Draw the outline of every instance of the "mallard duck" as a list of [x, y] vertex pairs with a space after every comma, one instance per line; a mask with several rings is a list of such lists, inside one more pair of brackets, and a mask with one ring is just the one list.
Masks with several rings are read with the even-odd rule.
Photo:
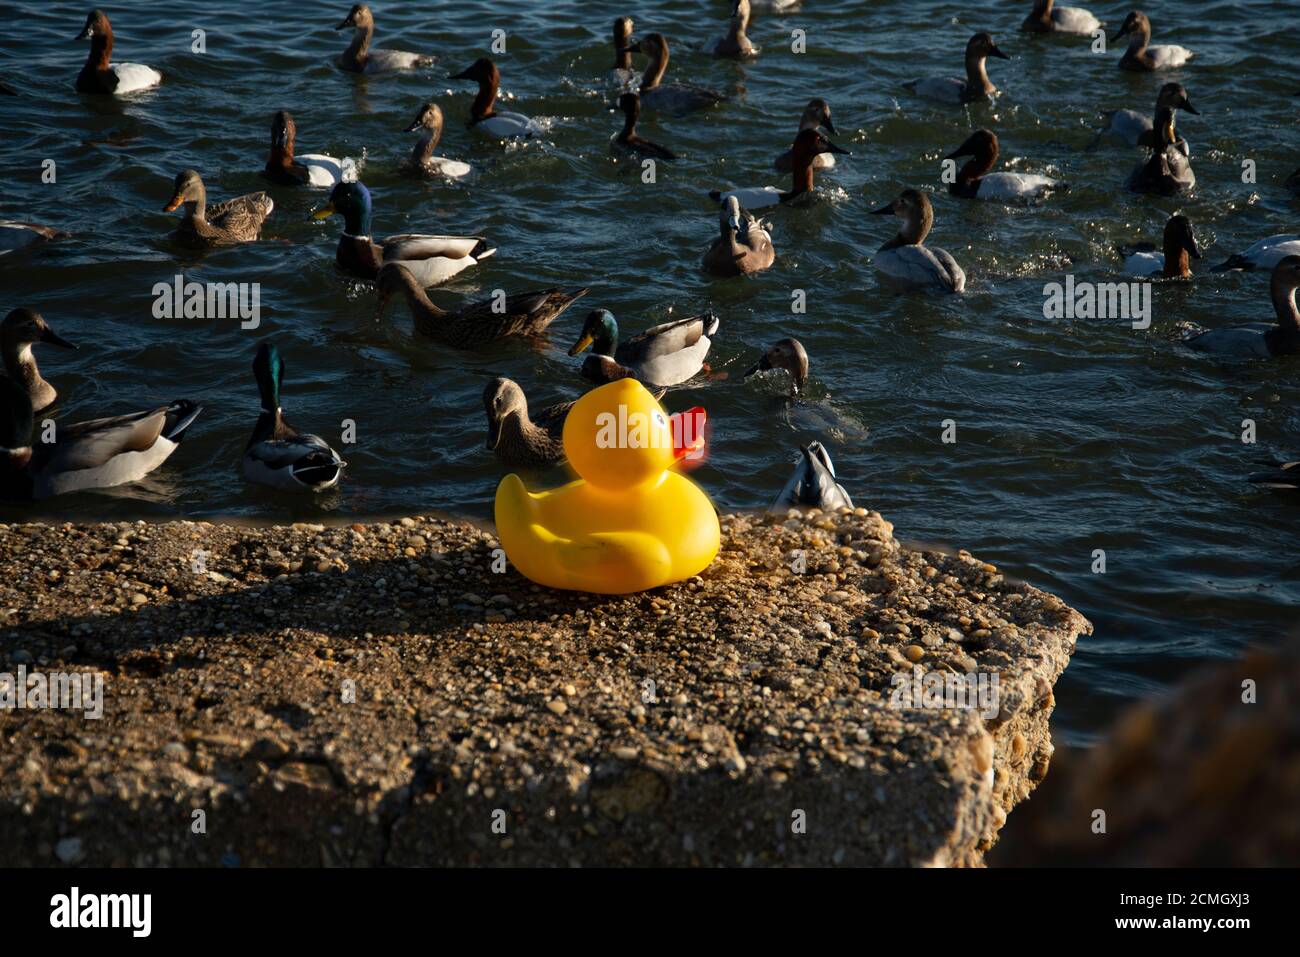
[[1293, 491], [1300, 490], [1300, 460], [1290, 462], [1268, 462], [1269, 470], [1249, 476], [1247, 480], [1252, 483], [1263, 485], [1272, 489]]
[[283, 362], [276, 346], [268, 341], [259, 345], [253, 367], [261, 399], [261, 411], [242, 459], [243, 473], [248, 480], [286, 491], [319, 492], [337, 486], [346, 463], [321, 437], [299, 432], [282, 419], [280, 392], [283, 375]]
[[482, 394], [488, 423], [487, 448], [495, 452], [504, 465], [514, 468], [544, 468], [558, 464], [565, 459], [562, 437], [564, 421], [575, 401], [564, 402], [542, 408], [531, 418], [526, 397], [521, 387], [511, 379], [499, 377], [488, 382]]
[[40, 314], [30, 309], [20, 308], [11, 311], [0, 324], [0, 353], [2, 353], [5, 376], [25, 389], [34, 411], [39, 412], [53, 404], [58, 394], [52, 385], [42, 378], [33, 354], [33, 347], [39, 343], [47, 343], [67, 349], [77, 349], [75, 345], [56, 334]]
[[0, 260], [7, 256], [32, 249], [51, 240], [68, 238], [70, 234], [56, 228], [35, 223], [10, 220], [0, 220]]
[[593, 352], [585, 358], [581, 370], [584, 377], [599, 384], [623, 378], [634, 378], [649, 386], [672, 386], [687, 381], [705, 368], [705, 360], [720, 321], [712, 312], [656, 325], [620, 343], [617, 320], [607, 309], [597, 309], [588, 314], [578, 341], [569, 350], [569, 356], [577, 356], [590, 346]]
[[106, 14], [96, 8], [88, 15], [83, 29], [76, 39], [91, 41], [91, 49], [75, 84], [77, 91], [84, 93], [121, 95], [140, 91], [161, 84], [162, 74], [150, 67], [135, 63], [110, 63], [114, 40], [112, 27]]
[[259, 192], [240, 196], [212, 206], [207, 206], [205, 186], [196, 170], [185, 170], [175, 178], [173, 196], [163, 210], [170, 213], [183, 204], [185, 209], [182, 221], [172, 235], [177, 241], [189, 246], [201, 248], [255, 241], [259, 236], [264, 222], [274, 208], [274, 202], [266, 192]]
[[349, 13], [334, 29], [339, 30], [354, 28], [353, 38], [349, 46], [338, 58], [338, 65], [346, 71], [357, 73], [375, 73], [409, 69], [430, 65], [434, 57], [403, 51], [380, 49], [370, 50], [374, 32], [374, 17], [366, 4], [355, 4]]
[[1130, 43], [1119, 63], [1120, 68], [1132, 71], [1144, 72], [1181, 67], [1194, 56], [1193, 52], [1185, 47], [1174, 45], [1162, 45], [1150, 46], [1151, 28], [1149, 19], [1141, 11], [1131, 11], [1110, 43], [1116, 43], [1125, 35], [1131, 35]]
[[366, 186], [358, 181], [340, 183], [334, 187], [328, 203], [312, 215], [318, 221], [337, 213], [344, 217], [345, 227], [337, 245], [336, 262], [345, 271], [365, 279], [376, 279], [381, 268], [388, 263], [401, 263], [424, 288], [442, 283], [497, 252], [484, 238], [419, 234], [398, 234], [374, 242], [371, 236], [371, 195]]
[[408, 163], [410, 169], [424, 176], [433, 176], [462, 181], [469, 179], [473, 173], [472, 165], [464, 162], [432, 155], [440, 140], [445, 119], [439, 106], [433, 103], [425, 103], [414, 121], [405, 128], [405, 132], [421, 132]]
[[925, 193], [907, 188], [895, 201], [871, 212], [877, 215], [895, 214], [901, 221], [899, 232], [879, 249], [874, 261], [875, 269], [891, 284], [908, 289], [937, 289], [945, 292], [960, 293], [965, 289], [965, 273], [946, 250], [922, 245], [932, 228], [934, 216], [931, 202]]
[[530, 336], [542, 333], [556, 317], [587, 292], [586, 288], [567, 290], [555, 288], [515, 294], [500, 302], [496, 297], [468, 305], [456, 311], [445, 311], [431, 302], [419, 282], [403, 264], [387, 263], [379, 272], [376, 283], [380, 316], [395, 293], [405, 296], [417, 332], [455, 348], [470, 348], [513, 335]]
[[801, 448], [801, 458], [792, 475], [772, 505], [770, 511], [781, 513], [793, 508], [815, 508], [824, 511], [832, 511], [842, 507], [853, 508], [852, 499], [836, 478], [834, 467], [829, 454], [820, 442], [813, 442]]
[[719, 218], [720, 234], [706, 253], [702, 262], [703, 268], [716, 275], [725, 276], [747, 275], [768, 269], [774, 262], [775, 252], [770, 235], [761, 223], [741, 206], [735, 196], [728, 196], [722, 205]]
[[30, 444], [35, 420], [31, 401], [23, 385], [11, 379], [0, 380], [0, 491], [5, 497], [22, 500], [40, 499], [83, 490], [111, 487], [137, 481], [161, 465], [175, 450], [203, 406], [189, 400], [180, 400], [151, 411], [57, 426], [54, 441]]
[[757, 55], [758, 51], [748, 37], [746, 32], [750, 21], [751, 13], [749, 0], [734, 0], [727, 32], [711, 41], [704, 50], [716, 56], [737, 57], [752, 57]]
[[1297, 308], [1296, 291], [1300, 286], [1300, 256], [1292, 255], [1284, 258], [1274, 267], [1270, 282], [1270, 295], [1277, 319], [1277, 323], [1254, 323], [1242, 324], [1205, 331], [1184, 340], [1185, 344], [1196, 350], [1231, 356], [1263, 358], [1300, 355], [1300, 312]]
[[804, 390], [809, 374], [809, 362], [806, 350], [797, 339], [787, 337], [780, 340], [767, 348], [757, 362], [745, 372], [742, 378], [748, 378], [762, 371], [784, 369], [789, 375], [792, 387], [792, 394], [797, 395]]
[[1166, 278], [1186, 278], [1192, 275], [1188, 258], [1201, 258], [1191, 223], [1185, 215], [1177, 214], [1167, 220], [1163, 233], [1163, 251], [1158, 250], [1154, 244], [1148, 243], [1120, 246], [1119, 251], [1123, 258], [1126, 272], [1138, 275], [1162, 275]]
[[[821, 98], [814, 98], [808, 104], [800, 118], [798, 132], [808, 129], [824, 128], [828, 133], [835, 135], [836, 131], [832, 120], [830, 107], [826, 100]], [[815, 154], [812, 162], [813, 168], [818, 170], [833, 168], [836, 164], [835, 156], [832, 151]], [[793, 150], [789, 149], [777, 156], [774, 163], [775, 169], [781, 172], [790, 172], [793, 168]]]
[[350, 158], [339, 160], [325, 154], [311, 154], [295, 155], [296, 124], [289, 111], [281, 110], [274, 114], [271, 125], [271, 142], [270, 153], [262, 175], [274, 182], [283, 185], [306, 185], [318, 187], [330, 187], [346, 178], [354, 178], [356, 174], [355, 161]]
[[998, 48], [990, 34], [981, 31], [970, 38], [965, 51], [966, 78], [948, 77], [931, 77], [906, 82], [904, 87], [925, 98], [955, 105], [966, 104], [990, 99], [999, 92], [986, 74], [986, 60], [989, 56], [1008, 60], [1012, 58]]
[[664, 36], [658, 33], [651, 33], [625, 48], [630, 52], [643, 54], [651, 59], [639, 87], [639, 92], [645, 105], [672, 112], [683, 113], [713, 107], [724, 101], [726, 97], [715, 91], [695, 85], [662, 82], [670, 59], [668, 42]]
[[1085, 9], [1067, 6], [1055, 7], [1053, 0], [1034, 0], [1033, 10], [1022, 23], [1021, 31], [1043, 33], [1051, 32], [1081, 35], [1089, 35], [1102, 27], [1102, 22]]
[[999, 157], [999, 140], [991, 130], [981, 129], [971, 134], [961, 145], [944, 159], [954, 159], [965, 156], [973, 157], [957, 172], [956, 181], [949, 185], [949, 192], [958, 197], [1002, 201], [1014, 200], [1025, 201], [1042, 198], [1058, 186], [1058, 182], [1042, 174], [999, 172], [991, 172]]
[[1134, 192], [1173, 196], [1189, 192], [1195, 187], [1196, 178], [1186, 154], [1178, 148], [1174, 124], [1174, 109], [1162, 106], [1156, 113], [1154, 131], [1158, 139], [1148, 159], [1135, 167], [1127, 182], [1127, 188]]
[[474, 129], [498, 139], [525, 138], [540, 135], [543, 129], [533, 120], [521, 113], [495, 110], [494, 105], [499, 93], [500, 73], [494, 62], [487, 58], [481, 58], [461, 73], [449, 77], [454, 80], [470, 80], [478, 83], [479, 91], [472, 105], [469, 125]]
[[776, 205], [802, 201], [811, 195], [814, 184], [814, 161], [817, 156], [826, 153], [851, 155], [850, 151], [841, 148], [831, 142], [817, 129], [803, 129], [797, 135], [791, 149], [792, 159], [792, 185], [790, 191], [782, 191], [773, 186], [741, 188], [723, 191], [715, 190], [709, 192], [710, 198], [720, 203], [728, 196], [735, 196], [742, 206], [750, 210], [765, 208]]
[[625, 150], [645, 156], [668, 160], [676, 160], [676, 154], [666, 148], [645, 139], [637, 133], [636, 128], [641, 112], [640, 96], [632, 92], [625, 92], [619, 96], [619, 105], [625, 116], [624, 128], [615, 136], [615, 143]]

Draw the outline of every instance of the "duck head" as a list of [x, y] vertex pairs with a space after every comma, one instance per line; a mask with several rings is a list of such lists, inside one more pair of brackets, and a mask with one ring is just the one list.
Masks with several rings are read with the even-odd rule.
[[496, 85], [499, 81], [499, 70], [491, 59], [484, 57], [477, 60], [468, 68], [459, 73], [448, 78], [455, 80], [472, 80], [482, 84], [489, 84]]
[[112, 29], [108, 17], [102, 10], [94, 9], [88, 14], [82, 31], [77, 35], [76, 40], [90, 40], [100, 43], [107, 42], [111, 44], [112, 38]]
[[958, 175], [958, 180], [953, 186], [971, 183], [992, 170], [997, 161], [999, 153], [999, 143], [996, 134], [986, 129], [980, 129], [971, 134], [958, 148], [944, 158], [953, 159], [970, 155], [973, 159], [966, 163]]
[[1167, 261], [1171, 255], [1176, 256], [1180, 253], [1185, 253], [1199, 260], [1201, 256], [1190, 220], [1184, 214], [1177, 214], [1169, 218], [1163, 233], [1164, 250]]
[[1010, 61], [1011, 57], [999, 49], [991, 35], [986, 32], [979, 32], [972, 36], [968, 42], [965, 54], [967, 61], [982, 60], [990, 56]]
[[631, 52], [628, 48], [631, 40], [634, 25], [631, 17], [618, 17], [613, 24], [613, 41], [616, 57], [614, 69], [631, 69]]
[[365, 29], [373, 29], [374, 21], [370, 8], [365, 4], [355, 4], [344, 19], [334, 29], [343, 30], [348, 28]]
[[797, 135], [791, 148], [792, 159], [797, 169], [801, 162], [810, 163], [816, 155], [824, 153], [833, 153], [852, 156], [851, 152], [836, 145], [817, 129], [801, 129]]
[[259, 346], [254, 359], [253, 368], [255, 379], [258, 385], [262, 406], [262, 412], [268, 414], [277, 414], [280, 407], [280, 392], [283, 375], [283, 361], [276, 345], [269, 341], [264, 341]]
[[659, 33], [650, 33], [623, 48], [628, 52], [642, 54], [654, 59], [667, 58], [669, 54], [668, 43], [665, 37]]
[[614, 315], [604, 308], [590, 311], [578, 339], [568, 352], [569, 356], [577, 356], [590, 346], [597, 355], [613, 356], [618, 340], [618, 326]]
[[11, 311], [0, 324], [0, 343], [7, 363], [11, 353], [16, 359], [37, 343], [47, 343], [66, 349], [77, 349], [77, 346], [57, 335], [39, 313], [26, 308], [18, 308]]
[[821, 127], [831, 134], [836, 134], [836, 130], [832, 121], [830, 108], [828, 102], [821, 98], [814, 98], [808, 104], [801, 118], [800, 129], [814, 129]]
[[1118, 31], [1111, 39], [1112, 43], [1116, 42], [1126, 35], [1132, 35], [1134, 43], [1149, 40], [1151, 29], [1149, 20], [1144, 13], [1135, 10], [1129, 13]]
[[184, 204], [189, 214], [193, 214], [203, 209], [206, 201], [205, 187], [198, 172], [192, 169], [181, 172], [175, 177], [172, 197], [168, 203], [163, 209], [164, 212], [171, 212]]
[[653, 395], [637, 379], [625, 378], [597, 387], [576, 401], [565, 420], [562, 438], [566, 456], [578, 475], [592, 485], [614, 491], [657, 482], [665, 471], [688, 457], [701, 454], [705, 444], [703, 429], [706, 415], [701, 407], [673, 416], [667, 415]]
[[420, 110], [413, 122], [404, 128], [404, 132], [414, 132], [420, 130], [429, 130], [432, 138], [432, 144], [436, 145], [442, 133], [444, 122], [443, 114], [439, 106], [433, 103], [426, 103]]
[[314, 220], [323, 220], [336, 213], [343, 215], [345, 222], [345, 232], [354, 237], [370, 235], [370, 225], [372, 206], [370, 193], [366, 186], [359, 181], [343, 181], [334, 186], [328, 202], [312, 214]]
[[913, 245], [922, 243], [932, 227], [933, 221], [933, 211], [931, 202], [925, 193], [914, 189], [906, 189], [892, 202], [871, 212], [876, 215], [893, 214], [902, 221], [898, 234], [903, 244]]
[[1185, 89], [1180, 83], [1170, 82], [1163, 85], [1157, 98], [1157, 108], [1166, 107], [1177, 109], [1182, 109], [1194, 115], [1201, 115], [1190, 103]]
[[503, 377], [497, 377], [486, 384], [483, 394], [483, 400], [488, 422], [488, 435], [486, 446], [488, 450], [495, 450], [500, 443], [503, 425], [510, 416], [517, 415], [523, 420], [528, 419], [528, 409], [526, 397], [521, 387], [513, 380]]
[[809, 360], [805, 349], [797, 339], [785, 337], [767, 348], [757, 363], [745, 372], [742, 378], [747, 378], [761, 371], [784, 369], [792, 379], [794, 393], [799, 394], [806, 384], [809, 372]]

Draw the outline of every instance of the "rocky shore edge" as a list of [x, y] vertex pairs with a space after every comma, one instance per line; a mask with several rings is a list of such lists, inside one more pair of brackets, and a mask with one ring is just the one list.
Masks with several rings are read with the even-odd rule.
[[[508, 568], [489, 529], [433, 516], [351, 525], [245, 526], [197, 522], [0, 525], [0, 673], [103, 673], [102, 719], [69, 709], [0, 709], [0, 865], [463, 865], [980, 865], [1009, 813], [1048, 772], [1053, 686], [1091, 623], [1053, 596], [1008, 578], [976, 557], [903, 547], [879, 513], [861, 510], [797, 515], [724, 514], [722, 552], [703, 576], [625, 598], [558, 593], [536, 587]], [[993, 708], [899, 705], [898, 681], [919, 678], [953, 690], [979, 676], [997, 682]]]

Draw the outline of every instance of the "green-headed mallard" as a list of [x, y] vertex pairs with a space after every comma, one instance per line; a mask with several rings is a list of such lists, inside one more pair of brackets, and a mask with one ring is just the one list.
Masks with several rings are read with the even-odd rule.
[[237, 197], [208, 207], [205, 187], [198, 172], [191, 169], [178, 174], [174, 182], [173, 196], [162, 211], [171, 213], [183, 204], [185, 208], [182, 220], [173, 235], [176, 240], [186, 245], [199, 248], [255, 241], [259, 236], [264, 222], [275, 206], [268, 193], [258, 192]]
[[496, 377], [485, 386], [483, 400], [488, 422], [487, 448], [494, 451], [505, 465], [515, 468], [545, 468], [564, 461], [565, 456], [562, 439], [564, 421], [575, 402], [570, 401], [547, 406], [530, 416], [527, 399], [521, 387], [510, 378]]
[[787, 337], [780, 340], [767, 348], [757, 362], [745, 372], [742, 378], [747, 378], [761, 371], [783, 369], [789, 374], [792, 385], [792, 392], [796, 395], [803, 391], [809, 375], [809, 360], [803, 345], [796, 339]]
[[261, 411], [242, 460], [244, 475], [248, 480], [286, 491], [320, 492], [336, 485], [346, 464], [326, 442], [316, 435], [300, 433], [283, 420], [280, 403], [283, 363], [275, 345], [264, 341], [258, 348], [253, 367], [261, 399]]
[[67, 349], [77, 349], [75, 345], [57, 335], [39, 313], [25, 308], [19, 308], [11, 311], [0, 324], [0, 351], [2, 355], [5, 376], [25, 388], [34, 410], [38, 412], [50, 406], [56, 400], [57, 392], [41, 375], [33, 354], [33, 347], [39, 343], [47, 343]]
[[189, 400], [180, 400], [150, 411], [57, 426], [54, 441], [31, 444], [34, 415], [30, 398], [20, 382], [0, 379], [0, 495], [21, 500], [39, 499], [82, 490], [111, 487], [139, 480], [162, 464], [175, 450], [203, 406]]
[[344, 218], [345, 227], [338, 244], [336, 258], [338, 265], [347, 272], [365, 279], [376, 279], [382, 267], [390, 263], [399, 263], [411, 272], [421, 286], [427, 288], [441, 283], [497, 252], [484, 238], [419, 234], [399, 234], [374, 242], [371, 236], [371, 195], [365, 185], [358, 181], [338, 183], [334, 188], [328, 203], [312, 215], [319, 221], [339, 212]]
[[601, 383], [632, 377], [649, 386], [670, 386], [685, 382], [703, 369], [711, 341], [719, 326], [719, 319], [711, 312], [654, 326], [627, 340], [620, 343], [617, 321], [609, 310], [599, 309], [589, 313], [578, 340], [569, 351], [570, 356], [578, 355], [590, 346], [593, 352], [583, 361], [582, 374], [591, 381]]
[[296, 124], [291, 114], [285, 110], [279, 110], [273, 115], [271, 127], [271, 149], [262, 175], [273, 182], [282, 185], [306, 185], [316, 187], [330, 187], [346, 178], [355, 178], [356, 171], [355, 161], [350, 158], [339, 159], [323, 154], [309, 154], [295, 155]]
[[445, 311], [432, 303], [419, 282], [403, 264], [389, 263], [381, 269], [376, 281], [380, 315], [395, 292], [405, 296], [417, 332], [456, 348], [468, 348], [513, 335], [536, 335], [545, 330], [556, 317], [587, 292], [586, 288], [567, 290], [555, 288], [520, 293], [506, 297], [503, 302], [496, 298], [474, 303], [455, 311]]
[[440, 107], [433, 103], [425, 103], [414, 121], [405, 128], [405, 132], [421, 132], [406, 167], [421, 176], [440, 177], [458, 181], [469, 180], [473, 174], [473, 166], [464, 162], [432, 155], [440, 140], [445, 120]]
[[719, 276], [747, 275], [768, 269], [775, 261], [775, 252], [770, 235], [764, 225], [742, 207], [734, 194], [724, 198], [719, 217], [720, 234], [703, 257], [702, 263], [704, 270]]
[[52, 240], [68, 238], [70, 234], [56, 228], [31, 222], [11, 220], [0, 220], [0, 262], [6, 257], [23, 251], [27, 251]]

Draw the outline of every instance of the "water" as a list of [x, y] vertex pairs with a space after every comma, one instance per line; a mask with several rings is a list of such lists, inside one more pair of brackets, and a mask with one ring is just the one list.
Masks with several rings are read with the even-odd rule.
[[[350, 4], [123, 2], [111, 6], [118, 60], [148, 63], [166, 74], [161, 89], [123, 101], [82, 98], [71, 87], [85, 55], [82, 4], [10, 3], [4, 79], [25, 92], [0, 113], [0, 216], [31, 218], [78, 234], [23, 263], [0, 266], [0, 308], [36, 307], [80, 352], [41, 349], [42, 370], [61, 391], [57, 417], [70, 421], [194, 397], [207, 406], [188, 441], [162, 470], [138, 486], [0, 510], [0, 520], [218, 516], [263, 521], [436, 510], [486, 518], [501, 469], [484, 447], [483, 383], [497, 373], [519, 380], [535, 405], [581, 392], [576, 361], [565, 355], [589, 307], [609, 307], [629, 330], [713, 306], [723, 323], [710, 361], [719, 378], [671, 396], [670, 408], [706, 405], [713, 423], [711, 460], [695, 474], [722, 508], [763, 508], [786, 480], [797, 444], [821, 434], [855, 498], [888, 515], [904, 539], [970, 550], [1079, 607], [1096, 625], [1058, 686], [1057, 726], [1071, 743], [1087, 743], [1127, 700], [1153, 694], [1205, 659], [1235, 656], [1245, 643], [1278, 641], [1296, 622], [1299, 502], [1245, 485], [1254, 457], [1300, 447], [1296, 361], [1225, 363], [1192, 354], [1166, 340], [1179, 319], [1210, 325], [1271, 318], [1265, 275], [1217, 274], [1155, 290], [1153, 328], [1137, 333], [1124, 321], [1044, 320], [1043, 285], [1072, 270], [1080, 281], [1116, 279], [1115, 242], [1157, 239], [1167, 215], [1180, 208], [1194, 221], [1207, 267], [1258, 238], [1295, 228], [1296, 205], [1279, 183], [1298, 163], [1295, 134], [1297, 40], [1289, 12], [1268, 1], [1144, 4], [1159, 41], [1191, 46], [1198, 58], [1176, 74], [1203, 115], [1181, 117], [1200, 183], [1188, 201], [1128, 196], [1120, 185], [1138, 155], [1122, 147], [1085, 151], [1101, 109], [1150, 108], [1163, 77], [1125, 75], [1081, 38], [1029, 38], [1016, 31], [1030, 4], [810, 1], [794, 15], [756, 15], [749, 35], [764, 51], [753, 64], [714, 60], [695, 51], [721, 30], [729, 4], [638, 3], [636, 31], [665, 33], [674, 44], [670, 77], [744, 93], [716, 112], [679, 119], [646, 113], [642, 134], [685, 155], [649, 185], [607, 146], [620, 121], [601, 82], [611, 63], [610, 22], [630, 8], [608, 2], [376, 4], [377, 45], [436, 54], [432, 69], [360, 80], [331, 66], [347, 37], [332, 30]], [[279, 189], [262, 242], [195, 256], [165, 242], [175, 217], [161, 212], [176, 172], [197, 167], [215, 200], [262, 188], [271, 114], [281, 106], [295, 113], [299, 151], [364, 157], [363, 178], [375, 195], [375, 230], [485, 234], [501, 251], [433, 296], [438, 303], [553, 285], [590, 285], [589, 296], [555, 323], [545, 349], [517, 342], [461, 355], [414, 338], [404, 305], [377, 321], [371, 292], [333, 268], [339, 221], [311, 222], [322, 192]], [[938, 186], [940, 159], [980, 125], [999, 132], [1004, 167], [1059, 175], [1073, 187], [1031, 210], [937, 196], [933, 244], [951, 250], [971, 277], [966, 297], [899, 296], [880, 288], [869, 263], [894, 221], [866, 215], [906, 186]], [[709, 281], [697, 267], [717, 228], [708, 188], [783, 183], [770, 163], [790, 142], [802, 107], [817, 94], [831, 101], [840, 144], [855, 153], [821, 178], [814, 207], [774, 212], [777, 266], [753, 280]], [[289, 421], [337, 440], [343, 419], [357, 422], [345, 483], [337, 494], [301, 501], [244, 484], [237, 465], [258, 408], [249, 366], [259, 338], [273, 335], [287, 358], [285, 406]], [[473, 86], [445, 79], [487, 52], [494, 28], [508, 31], [508, 54], [499, 56], [507, 107], [553, 121], [546, 142], [506, 150], [464, 129]], [[151, 290], [183, 269], [192, 281], [262, 283], [262, 324], [153, 318]], [[1014, 60], [989, 63], [1003, 96], [996, 106], [946, 110], [916, 101], [900, 85], [913, 77], [959, 73], [966, 38], [987, 28]], [[401, 131], [430, 97], [448, 114], [440, 155], [469, 159], [482, 173], [469, 187], [412, 182], [397, 170], [414, 139]], [[812, 356], [811, 402], [789, 410], [775, 381], [737, 382], [763, 345], [785, 335], [800, 337]], [[42, 159], [57, 160], [57, 185], [41, 184]], [[1257, 422], [1258, 446], [1240, 443], [1243, 419]], [[807, 54], [790, 53], [792, 29], [807, 30]], [[791, 315], [793, 289], [807, 291], [807, 315]], [[206, 30], [207, 54], [189, 52], [194, 28]], [[1259, 184], [1241, 183], [1242, 160], [1255, 160]], [[1093, 6], [1116, 30], [1126, 9]], [[957, 444], [941, 443], [942, 420], [957, 422]], [[1096, 548], [1107, 552], [1107, 574], [1091, 572]]]

